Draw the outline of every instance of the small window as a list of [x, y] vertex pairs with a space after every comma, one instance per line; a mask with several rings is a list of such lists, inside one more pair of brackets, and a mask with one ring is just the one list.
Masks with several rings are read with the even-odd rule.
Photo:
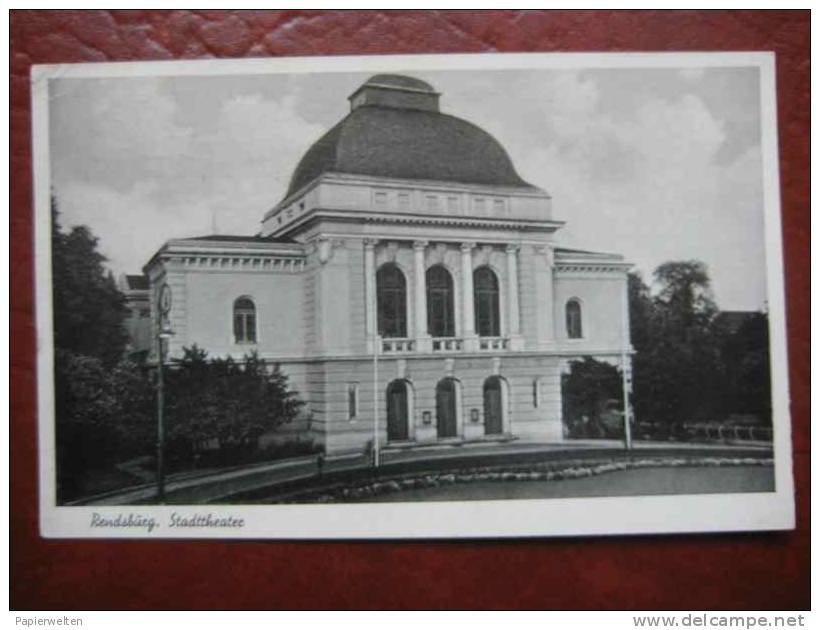
[[458, 212], [459, 206], [459, 201], [458, 197], [454, 196], [449, 196], [447, 199], [447, 206], [448, 212], [454, 213]]
[[426, 198], [427, 206], [428, 211], [438, 211], [438, 197], [434, 195], [428, 195]]
[[477, 213], [484, 213], [486, 206], [484, 198], [475, 198], [474, 203], [474, 208]]
[[493, 199], [493, 212], [499, 214], [504, 212], [505, 205], [503, 199]]
[[565, 309], [566, 311], [566, 327], [568, 339], [579, 339], [583, 337], [581, 305], [579, 301], [573, 298], [567, 302]]
[[375, 192], [375, 204], [377, 208], [382, 208], [382, 209], [387, 207], [387, 192]]
[[410, 197], [409, 193], [399, 193], [398, 198], [398, 205], [400, 210], [406, 211], [410, 209]]
[[234, 303], [234, 335], [235, 343], [239, 344], [248, 343], [256, 343], [257, 339], [256, 330], [256, 314], [254, 302], [250, 298], [244, 297], [240, 297]]
[[538, 409], [541, 405], [542, 384], [540, 376], [538, 377], [533, 380], [532, 387], [533, 407]]
[[348, 384], [347, 392], [348, 410], [348, 420], [355, 420], [358, 415], [358, 383]]

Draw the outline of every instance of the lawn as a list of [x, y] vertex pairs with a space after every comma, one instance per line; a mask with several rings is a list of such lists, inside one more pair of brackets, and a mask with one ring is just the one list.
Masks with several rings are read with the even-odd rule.
[[658, 495], [752, 492], [774, 492], [773, 468], [769, 466], [733, 466], [729, 467], [687, 467], [634, 469], [615, 471], [591, 477], [553, 481], [493, 481], [465, 483], [387, 493], [382, 496], [348, 500], [348, 502], [396, 502], [565, 498], [572, 497]]

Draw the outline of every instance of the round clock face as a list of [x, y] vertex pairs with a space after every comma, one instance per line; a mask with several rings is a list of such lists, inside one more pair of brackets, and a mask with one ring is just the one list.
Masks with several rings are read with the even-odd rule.
[[165, 283], [160, 290], [159, 299], [159, 310], [162, 315], [167, 315], [171, 309], [172, 301], [172, 296], [170, 286]]

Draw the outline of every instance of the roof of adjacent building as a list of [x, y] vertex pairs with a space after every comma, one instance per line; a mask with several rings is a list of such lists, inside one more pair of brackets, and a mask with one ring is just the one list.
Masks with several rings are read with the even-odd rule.
[[[292, 176], [286, 198], [327, 172], [401, 179], [442, 181], [469, 184], [535, 188], [518, 175], [507, 152], [494, 137], [474, 124], [438, 111], [438, 95], [429, 84], [418, 79], [399, 75], [374, 75], [353, 94], [364, 92], [362, 100], [351, 101], [353, 109], [347, 116], [311, 146], [299, 163]], [[375, 93], [368, 96], [368, 90]]]
[[149, 280], [147, 276], [143, 275], [126, 274], [124, 277], [125, 283], [125, 287], [129, 290], [149, 290]]
[[288, 237], [278, 237], [254, 235], [222, 235], [217, 234], [184, 238], [177, 240], [192, 241], [232, 242], [240, 243], [244, 242], [251, 243], [293, 243], [297, 242]]

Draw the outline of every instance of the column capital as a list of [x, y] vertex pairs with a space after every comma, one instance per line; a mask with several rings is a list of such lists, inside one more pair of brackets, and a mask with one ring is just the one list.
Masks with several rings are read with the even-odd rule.
[[363, 242], [365, 249], [373, 249], [378, 242], [378, 239], [372, 238], [364, 238]]
[[465, 242], [461, 243], [460, 248], [463, 253], [469, 253], [470, 251], [476, 247], [476, 243], [474, 242]]
[[554, 254], [553, 247], [549, 245], [541, 245], [536, 248], [536, 253], [544, 257], [546, 261], [548, 266], [553, 266], [554, 262]]
[[520, 244], [512, 243], [506, 245], [505, 250], [508, 254], [512, 254], [517, 253], [520, 249]]
[[412, 244], [414, 250], [419, 251], [419, 250], [423, 251], [429, 244], [429, 241], [425, 240], [415, 240]]

